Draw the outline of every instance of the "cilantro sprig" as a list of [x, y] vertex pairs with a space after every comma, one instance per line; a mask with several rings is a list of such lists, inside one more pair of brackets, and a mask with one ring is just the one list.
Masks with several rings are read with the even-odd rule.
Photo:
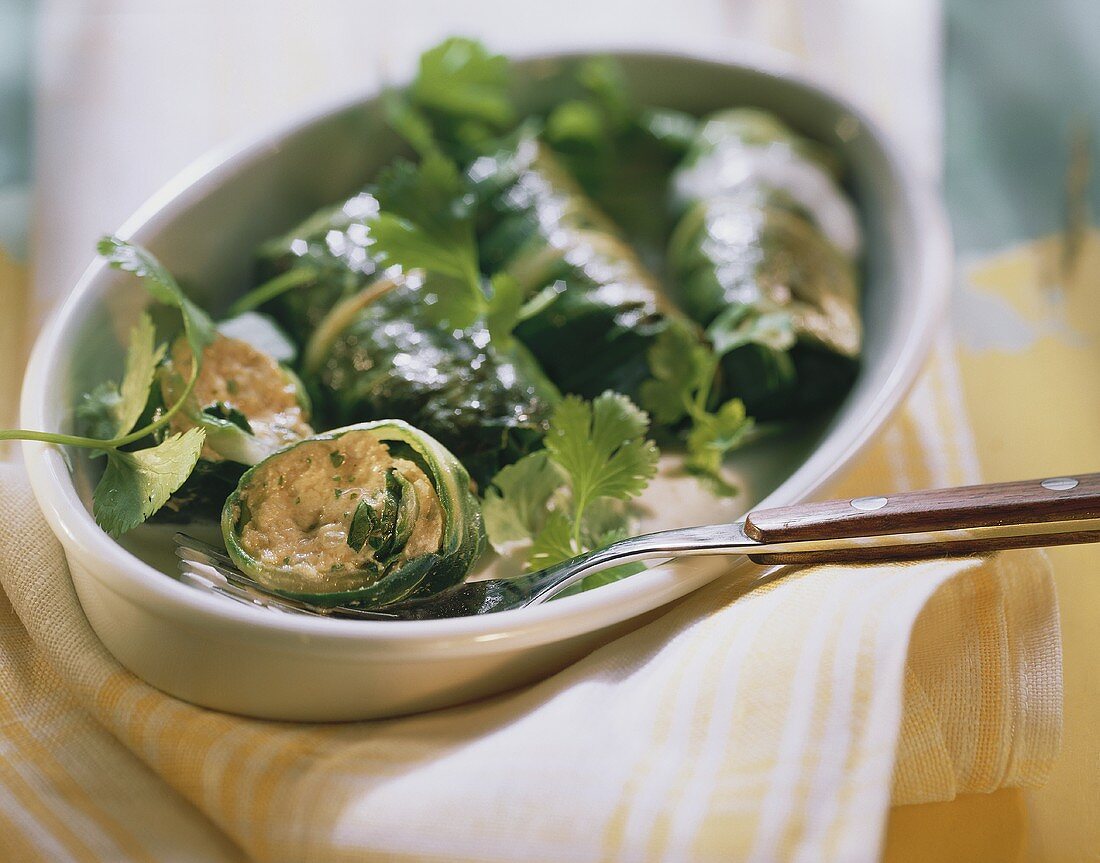
[[453, 37], [422, 54], [416, 79], [403, 93], [391, 95], [386, 109], [391, 123], [421, 155], [441, 145], [452, 156], [462, 158], [480, 150], [490, 141], [515, 125], [517, 114], [511, 95], [511, 68], [507, 57], [490, 53], [481, 43], [467, 38]]
[[628, 518], [626, 503], [641, 493], [655, 474], [660, 451], [647, 436], [650, 417], [623, 394], [607, 392], [590, 402], [571, 395], [562, 400], [552, 413], [544, 450], [535, 451], [496, 474], [483, 500], [483, 513], [490, 541], [499, 552], [514, 553], [518, 546], [525, 551], [526, 565], [537, 570], [625, 536]]
[[104, 237], [97, 249], [112, 267], [137, 275], [152, 298], [181, 312], [185, 337], [193, 355], [191, 374], [181, 397], [139, 428], [135, 428], [144, 414], [157, 369], [167, 347], [156, 343], [155, 329], [150, 315], [143, 313], [130, 333], [121, 381], [100, 384], [84, 397], [76, 412], [93, 436], [82, 436], [20, 429], [0, 430], [0, 440], [30, 440], [94, 450], [107, 458], [106, 469], [93, 494], [93, 514], [101, 527], [114, 537], [135, 527], [157, 511], [191, 474], [201, 452], [206, 434], [200, 427], [167, 437], [155, 445], [135, 450], [128, 448], [164, 428], [190, 397], [201, 369], [202, 352], [216, 337], [215, 327], [205, 312], [188, 299], [169, 272], [147, 250], [115, 237]]
[[489, 331], [490, 339], [501, 349], [510, 345], [512, 329], [545, 306], [546, 297], [538, 295], [525, 303], [519, 283], [505, 273], [497, 273], [487, 280], [481, 274], [474, 224], [475, 209], [473, 198], [453, 162], [437, 151], [427, 153], [419, 164], [400, 160], [380, 176], [375, 193], [381, 209], [371, 220], [372, 252], [383, 266], [398, 266], [407, 272], [421, 271], [431, 279], [431, 302], [424, 306], [437, 322], [461, 330], [481, 321]]
[[672, 426], [686, 419], [690, 424], [685, 439], [687, 454], [685, 465], [688, 470], [706, 479], [719, 494], [730, 495], [736, 491], [720, 476], [723, 458], [747, 439], [754, 426], [740, 399], [731, 399], [712, 409], [712, 389], [717, 373], [721, 354], [700, 338], [690, 326], [674, 319], [648, 350], [647, 359], [653, 377], [643, 383], [640, 393], [641, 401], [659, 423]]

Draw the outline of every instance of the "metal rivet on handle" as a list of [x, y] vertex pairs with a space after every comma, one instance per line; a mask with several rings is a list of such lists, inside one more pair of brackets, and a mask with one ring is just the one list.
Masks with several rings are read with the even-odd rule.
[[1064, 491], [1071, 490], [1080, 484], [1077, 479], [1065, 477], [1047, 479], [1041, 482], [1041, 486], [1046, 489], [1054, 491]]
[[850, 505], [855, 509], [863, 511], [874, 511], [883, 508], [888, 502], [887, 497], [864, 497], [851, 500]]

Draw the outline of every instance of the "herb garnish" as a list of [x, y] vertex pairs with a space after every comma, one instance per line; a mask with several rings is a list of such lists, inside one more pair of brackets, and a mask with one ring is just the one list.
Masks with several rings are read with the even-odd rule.
[[718, 494], [731, 495], [736, 491], [721, 477], [720, 470], [724, 456], [745, 441], [754, 427], [754, 421], [746, 415], [741, 399], [731, 399], [712, 409], [712, 388], [718, 369], [720, 357], [689, 325], [673, 320], [646, 353], [653, 377], [642, 384], [640, 396], [643, 404], [660, 424], [672, 425], [686, 419], [691, 423], [686, 435], [687, 458], [685, 464], [688, 470], [708, 480]]
[[204, 444], [205, 433], [200, 427], [170, 436], [152, 446], [134, 450], [128, 447], [161, 431], [190, 397], [200, 372], [202, 352], [216, 337], [214, 326], [207, 314], [187, 298], [167, 270], [147, 250], [114, 237], [106, 237], [97, 245], [100, 253], [112, 267], [135, 274], [153, 298], [180, 311], [186, 339], [193, 355], [192, 372], [181, 397], [140, 428], [133, 429], [146, 409], [157, 365], [165, 354], [165, 345], [156, 345], [153, 321], [144, 312], [131, 332], [121, 384], [103, 383], [85, 396], [77, 413], [95, 436], [82, 436], [18, 429], [0, 431], [0, 440], [30, 440], [89, 449], [107, 457], [107, 466], [93, 494], [93, 515], [102, 528], [114, 537], [132, 529], [158, 510], [191, 474]]
[[589, 402], [572, 395], [563, 399], [553, 411], [544, 449], [530, 454], [497, 473], [484, 499], [483, 512], [490, 541], [498, 551], [511, 552], [517, 544], [526, 544], [527, 565], [537, 570], [625, 536], [628, 516], [623, 504], [641, 493], [655, 474], [659, 452], [653, 442], [646, 439], [650, 417], [623, 394], [607, 392]]

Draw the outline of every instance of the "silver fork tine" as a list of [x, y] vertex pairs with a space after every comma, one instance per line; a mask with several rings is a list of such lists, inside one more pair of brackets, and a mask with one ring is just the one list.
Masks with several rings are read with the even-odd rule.
[[213, 569], [203, 564], [194, 564], [189, 561], [181, 560], [180, 574], [184, 582], [249, 606], [258, 607], [280, 613], [294, 613], [313, 614], [305, 609], [292, 609], [279, 604], [265, 602], [253, 594], [226, 581], [219, 581], [211, 576]]
[[398, 620], [398, 615], [382, 611], [371, 611], [344, 606], [323, 608], [272, 593], [238, 570], [227, 554], [183, 532], [177, 532], [174, 537], [176, 544], [176, 555], [180, 562], [180, 571], [192, 585], [224, 595], [243, 603], [284, 612], [326, 617], [337, 616], [368, 620]]

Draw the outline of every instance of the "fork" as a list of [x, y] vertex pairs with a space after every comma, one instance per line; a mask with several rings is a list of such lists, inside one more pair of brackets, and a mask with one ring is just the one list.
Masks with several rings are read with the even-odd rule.
[[466, 616], [526, 607], [544, 602], [587, 576], [610, 567], [647, 560], [665, 560], [690, 556], [743, 555], [759, 565], [883, 562], [972, 555], [1005, 549], [1100, 542], [1100, 473], [1037, 480], [931, 490], [794, 505], [750, 512], [742, 521], [660, 531], [625, 539], [538, 571], [514, 577], [465, 582], [429, 597], [402, 601], [373, 611], [351, 607], [322, 608], [274, 594], [238, 570], [224, 552], [183, 533], [175, 534], [182, 579], [233, 600], [279, 612], [376, 620], [423, 620]]

